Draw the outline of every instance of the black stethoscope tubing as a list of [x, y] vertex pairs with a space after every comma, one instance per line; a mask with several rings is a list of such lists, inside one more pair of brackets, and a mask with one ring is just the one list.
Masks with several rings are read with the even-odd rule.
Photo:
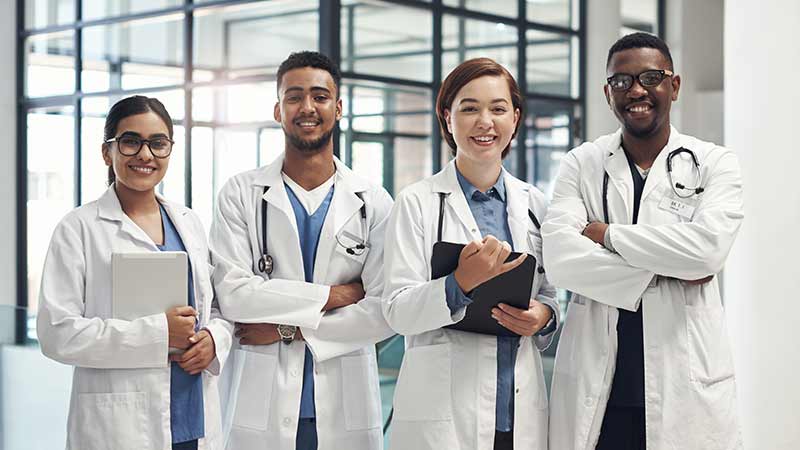
[[[441, 242], [443, 233], [443, 221], [444, 211], [445, 197], [449, 195], [449, 193], [439, 192], [440, 201], [439, 204], [438, 231], [437, 229], [437, 242]], [[528, 214], [529, 218], [532, 222], [538, 231], [541, 227], [540, 222], [536, 216], [531, 209], [528, 209]], [[545, 272], [543, 265], [539, 264], [537, 271], [541, 274]]]
[[[260, 272], [271, 275], [274, 270], [274, 260], [268, 251], [267, 237], [266, 233], [267, 227], [267, 216], [268, 202], [263, 198], [271, 186], [265, 186], [262, 193], [261, 224], [261, 256], [258, 260], [258, 268]], [[360, 210], [362, 229], [361, 242], [351, 246], [345, 246], [340, 240], [337, 233], [335, 237], [338, 245], [342, 246], [348, 254], [355, 255], [359, 250], [363, 250], [367, 247], [366, 242], [366, 224], [367, 220], [366, 211], [366, 205], [361, 192], [354, 193], [361, 199], [362, 203]]]
[[[700, 165], [695, 153], [692, 151], [683, 147], [681, 147], [670, 152], [667, 157], [666, 163], [670, 186], [674, 193], [681, 198], [688, 198], [703, 193], [705, 189], [700, 184], [702, 175], [700, 171]], [[697, 174], [698, 185], [695, 187], [687, 187], [680, 183], [673, 182], [672, 173], [672, 159], [681, 153], [688, 153], [691, 158]], [[609, 176], [607, 171], [604, 172], [602, 191], [602, 202], [604, 219], [604, 223], [609, 224], [608, 207], [608, 190]], [[689, 195], [681, 195], [677, 190], [686, 190], [690, 191]]]

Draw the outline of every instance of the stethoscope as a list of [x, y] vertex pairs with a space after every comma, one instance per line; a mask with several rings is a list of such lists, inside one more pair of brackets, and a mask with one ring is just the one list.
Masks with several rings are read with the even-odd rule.
[[[258, 260], [258, 268], [260, 272], [271, 275], [274, 269], [274, 258], [269, 254], [268, 250], [266, 230], [267, 230], [267, 213], [268, 205], [267, 201], [263, 198], [269, 189], [269, 186], [264, 186], [262, 197], [261, 220], [261, 256]], [[360, 242], [351, 246], [347, 246], [341, 242], [338, 232], [335, 236], [338, 245], [345, 249], [346, 253], [350, 255], [361, 255], [367, 247], [366, 239], [367, 227], [366, 205], [363, 199], [362, 193], [357, 192], [355, 193], [363, 203], [360, 209], [361, 223], [361, 233]]]
[[[681, 146], [680, 148], [670, 151], [666, 160], [667, 172], [671, 189], [679, 198], [688, 198], [703, 193], [705, 189], [700, 185], [702, 178], [699, 162], [694, 152]], [[688, 153], [692, 159], [693, 165], [697, 174], [697, 186], [693, 187], [688, 187], [678, 182], [674, 182], [672, 174], [672, 158], [682, 153]], [[610, 223], [608, 216], [608, 189], [609, 177], [608, 172], [604, 172], [603, 187], [603, 205], [604, 221], [606, 224]], [[689, 191], [688, 195], [678, 191]]]
[[[450, 194], [445, 192], [439, 192], [440, 201], [439, 204], [438, 229], [437, 232], [437, 242], [441, 242], [443, 234], [443, 224], [444, 212], [445, 198]], [[528, 214], [529, 218], [538, 231], [541, 227], [540, 222], [532, 210], [528, 208]], [[545, 272], [543, 265], [539, 264], [537, 270], [541, 274]]]

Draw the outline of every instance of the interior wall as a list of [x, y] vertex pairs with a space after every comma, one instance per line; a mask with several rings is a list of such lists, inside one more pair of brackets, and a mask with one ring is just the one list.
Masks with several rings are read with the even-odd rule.
[[800, 429], [797, 425], [797, 406], [800, 402], [800, 386], [797, 382], [800, 360], [797, 344], [800, 340], [800, 330], [796, 320], [800, 315], [800, 303], [796, 299], [800, 286], [796, 258], [800, 245], [794, 225], [800, 222], [800, 190], [796, 182], [796, 169], [800, 164], [800, 153], [791, 142], [799, 117], [796, 106], [800, 101], [800, 91], [791, 85], [791, 75], [800, 72], [800, 48], [797, 44], [796, 30], [800, 19], [800, 2], [793, 0], [728, 0], [725, 5], [725, 143], [738, 152], [744, 179], [745, 220], [727, 264], [725, 282], [726, 302], [737, 373], [740, 413], [746, 449], [792, 450], [800, 448]]

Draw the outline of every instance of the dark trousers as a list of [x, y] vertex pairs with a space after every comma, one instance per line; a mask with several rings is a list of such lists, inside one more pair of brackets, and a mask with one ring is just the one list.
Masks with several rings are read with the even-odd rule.
[[316, 450], [318, 446], [316, 424], [316, 420], [313, 418], [299, 418], [298, 427], [296, 437], [296, 450]]
[[642, 407], [617, 407], [609, 405], [605, 414], [596, 450], [646, 450], [645, 419], [645, 409]]
[[495, 434], [494, 445], [494, 450], [513, 450], [513, 431], [504, 432], [495, 430]]
[[188, 441], [180, 443], [173, 443], [172, 446], [172, 450], [197, 450], [198, 448], [198, 440], [191, 440], [193, 441]]

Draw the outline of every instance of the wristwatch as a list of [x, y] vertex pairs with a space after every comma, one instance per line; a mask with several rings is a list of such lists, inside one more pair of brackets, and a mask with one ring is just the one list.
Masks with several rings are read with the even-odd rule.
[[288, 325], [278, 325], [277, 328], [278, 333], [283, 343], [287, 344], [291, 343], [294, 339], [296, 334], [297, 328], [296, 326]]

